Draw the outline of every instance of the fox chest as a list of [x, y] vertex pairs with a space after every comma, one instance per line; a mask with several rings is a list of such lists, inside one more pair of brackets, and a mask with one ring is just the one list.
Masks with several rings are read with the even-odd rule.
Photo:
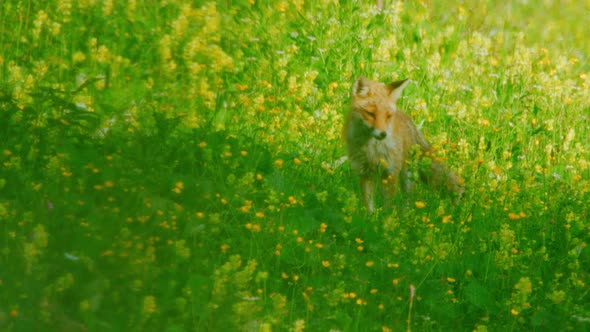
[[361, 144], [350, 147], [349, 155], [352, 168], [356, 171], [362, 174], [384, 171], [390, 174], [398, 173], [401, 169], [403, 160], [401, 146], [393, 137], [390, 136], [382, 140], [379, 140], [372, 138]]

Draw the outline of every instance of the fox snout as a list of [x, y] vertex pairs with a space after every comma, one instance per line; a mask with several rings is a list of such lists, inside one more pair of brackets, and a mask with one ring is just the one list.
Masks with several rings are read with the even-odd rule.
[[371, 133], [371, 136], [378, 140], [382, 140], [386, 138], [388, 132], [377, 129], [373, 129]]

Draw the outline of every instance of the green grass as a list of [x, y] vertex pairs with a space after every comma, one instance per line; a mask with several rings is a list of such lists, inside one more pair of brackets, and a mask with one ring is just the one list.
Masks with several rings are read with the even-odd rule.
[[[577, 1], [521, 1], [504, 5], [489, 2], [386, 2], [382, 12], [367, 1], [192, 1], [51, 1], [2, 1], [0, 9], [0, 331], [370, 331], [575, 331], [590, 330], [590, 212], [590, 38], [590, 4]], [[407, 200], [399, 197], [394, 213], [381, 211], [369, 217], [361, 206], [357, 177], [341, 159], [345, 152], [340, 134], [353, 80], [360, 75], [384, 81], [412, 78], [399, 105], [414, 118], [437, 151], [466, 181], [465, 197], [457, 206], [421, 185]]]

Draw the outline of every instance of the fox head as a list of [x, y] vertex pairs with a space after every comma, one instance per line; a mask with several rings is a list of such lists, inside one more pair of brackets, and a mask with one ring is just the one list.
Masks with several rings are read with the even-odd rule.
[[386, 138], [393, 114], [397, 108], [396, 103], [405, 87], [409, 82], [408, 78], [388, 84], [373, 81], [361, 76], [354, 82], [352, 93], [352, 108], [355, 116], [361, 119], [371, 130], [371, 136], [379, 140]]

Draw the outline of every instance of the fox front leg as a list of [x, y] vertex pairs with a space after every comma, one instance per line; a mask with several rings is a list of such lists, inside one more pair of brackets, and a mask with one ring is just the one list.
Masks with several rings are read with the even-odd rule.
[[371, 215], [374, 211], [374, 186], [373, 179], [370, 177], [365, 176], [361, 176], [360, 181], [360, 185], [364, 204], [368, 211]]

